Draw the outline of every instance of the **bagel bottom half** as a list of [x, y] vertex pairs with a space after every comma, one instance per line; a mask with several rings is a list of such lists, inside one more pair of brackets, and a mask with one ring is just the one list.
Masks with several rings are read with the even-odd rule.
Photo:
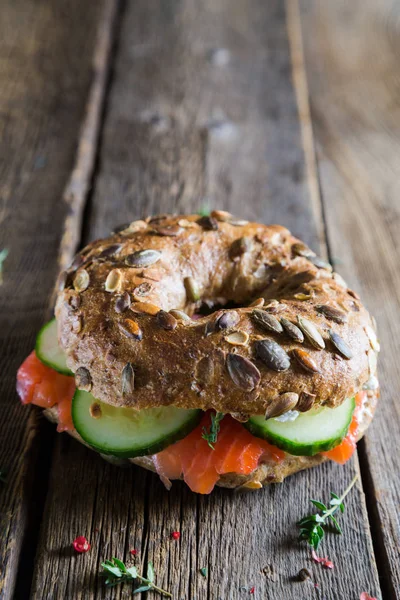
[[[221, 476], [217, 483], [219, 487], [232, 488], [257, 489], [266, 484], [281, 482], [287, 477], [297, 472], [317, 465], [328, 460], [323, 454], [317, 454], [313, 456], [296, 456], [287, 454], [281, 463], [261, 463], [252, 473], [245, 475], [234, 473], [228, 473]], [[367, 399], [360, 414], [358, 441], [363, 436], [373, 417], [379, 395], [379, 390], [368, 390]], [[157, 473], [152, 456], [146, 456], [129, 459], [122, 459], [101, 454], [102, 458], [118, 466], [128, 466], [132, 463]], [[43, 410], [45, 417], [56, 424], [58, 420], [57, 406]], [[75, 430], [67, 432], [73, 437], [93, 450], [81, 437]], [[171, 485], [169, 480], [162, 480], [168, 489]]]

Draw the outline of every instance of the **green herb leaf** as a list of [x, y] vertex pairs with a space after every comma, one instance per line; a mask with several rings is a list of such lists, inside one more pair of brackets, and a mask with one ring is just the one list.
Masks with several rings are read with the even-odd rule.
[[203, 427], [202, 438], [206, 440], [210, 448], [214, 451], [214, 444], [217, 442], [218, 434], [220, 430], [220, 421], [224, 418], [225, 414], [220, 412], [216, 412], [215, 414], [211, 414], [211, 424], [209, 428]]
[[113, 562], [124, 574], [127, 570], [123, 562], [116, 558], [113, 558]]
[[146, 592], [152, 589], [151, 586], [145, 585], [146, 586], [141, 586], [137, 588], [133, 591], [133, 594], [138, 594], [142, 592]]
[[200, 572], [203, 577], [207, 577], [208, 571], [207, 567], [204, 567], [200, 569]]
[[134, 566], [127, 568], [126, 571], [133, 579], [136, 579], [138, 576], [138, 572], [136, 567]]
[[333, 514], [338, 510], [343, 513], [344, 509], [343, 501], [354, 485], [357, 480], [358, 476], [356, 475], [350, 484], [340, 497], [331, 491], [330, 509], [322, 502], [315, 500], [311, 500], [312, 504], [318, 508], [321, 512], [307, 516], [301, 519], [297, 524], [300, 529], [299, 538], [308, 542], [311, 547], [317, 550], [325, 534], [324, 528], [328, 523], [330, 519], [333, 523], [338, 533], [342, 534], [342, 530]]
[[147, 578], [150, 582], [154, 582], [154, 576], [155, 578], [154, 569], [152, 563], [153, 562], [148, 562], [147, 571]]
[[154, 584], [154, 569], [152, 563], [148, 561], [147, 570], [147, 576], [146, 578], [139, 574], [137, 568], [134, 566], [128, 567], [120, 560], [114, 557], [110, 560], [106, 560], [100, 564], [103, 568], [101, 575], [106, 576], [105, 584], [110, 587], [128, 582], [132, 582], [138, 580], [144, 584], [133, 591], [133, 594], [137, 594], [141, 592], [145, 592], [151, 590], [165, 596], [172, 598], [172, 595], [167, 591]]

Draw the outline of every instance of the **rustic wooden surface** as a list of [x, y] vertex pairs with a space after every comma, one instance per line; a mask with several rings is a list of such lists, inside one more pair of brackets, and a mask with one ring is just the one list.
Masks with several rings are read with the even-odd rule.
[[[392, 2], [352, 4], [287, 0], [237, 0], [104, 2], [105, 10], [70, 0], [63, 8], [48, 0], [40, 4], [20, 1], [3, 5], [2, 25], [11, 39], [0, 38], [0, 53], [10, 59], [0, 66], [1, 123], [11, 142], [2, 147], [1, 198], [3, 202], [2, 245], [10, 248], [1, 295], [3, 381], [1, 415], [5, 433], [0, 442], [0, 465], [8, 468], [11, 476], [0, 492], [1, 513], [0, 600], [30, 597], [37, 599], [90, 599], [130, 597], [130, 587], [106, 589], [98, 574], [101, 560], [115, 556], [128, 559], [130, 547], [139, 549], [139, 561], [153, 560], [158, 582], [180, 600], [234, 600], [249, 597], [272, 600], [318, 598], [357, 600], [363, 590], [379, 598], [400, 598], [398, 569], [398, 481], [387, 474], [398, 472], [398, 463], [384, 442], [400, 433], [394, 419], [399, 382], [395, 362], [397, 298], [396, 124], [399, 114], [396, 95], [397, 12]], [[343, 521], [346, 536], [327, 536], [323, 549], [337, 565], [332, 573], [312, 564], [306, 547], [297, 543], [295, 521], [310, 510], [309, 497], [327, 498], [330, 490], [341, 491], [359, 469], [357, 456], [344, 468], [329, 463], [251, 495], [218, 490], [209, 497], [195, 496], [179, 482], [167, 493], [157, 477], [136, 467], [126, 470], [113, 467], [79, 444], [40, 422], [38, 411], [19, 408], [13, 388], [15, 369], [30, 349], [45, 312], [57, 268], [57, 247], [64, 263], [72, 252], [82, 221], [81, 243], [108, 233], [114, 225], [153, 212], [196, 210], [205, 206], [223, 208], [251, 219], [284, 224], [318, 251], [328, 252], [346, 277], [360, 289], [378, 319], [385, 349], [381, 368], [385, 404], [360, 451], [362, 479], [367, 497], [368, 515], [361, 482], [351, 494]], [[86, 534], [93, 547], [87, 555], [76, 556], [70, 547], [73, 537]], [[296, 573], [305, 565], [320, 588], [296, 581]], [[169, 538], [173, 530], [182, 531], [180, 543]], [[208, 578], [201, 577], [199, 568], [208, 566]], [[83, 131], [78, 149], [79, 126]]]

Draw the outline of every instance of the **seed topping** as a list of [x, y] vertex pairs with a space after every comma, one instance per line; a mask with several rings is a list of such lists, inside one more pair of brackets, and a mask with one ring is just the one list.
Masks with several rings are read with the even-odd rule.
[[130, 308], [132, 312], [139, 313], [143, 313], [148, 314], [153, 316], [158, 314], [160, 310], [160, 307], [152, 303], [148, 302], [143, 302], [139, 301], [132, 304]]
[[366, 334], [368, 338], [372, 349], [379, 353], [380, 350], [380, 344], [378, 340], [377, 336], [374, 330], [368, 324], [364, 329]]
[[261, 375], [257, 367], [248, 359], [238, 354], [228, 353], [226, 360], [226, 364], [228, 372], [235, 385], [246, 391], [251, 391], [259, 385], [261, 379]]
[[125, 257], [125, 263], [130, 266], [138, 268], [145, 268], [149, 266], [154, 264], [160, 260], [161, 256], [161, 252], [151, 249], [145, 249], [143, 250], [139, 250]]
[[90, 373], [88, 369], [84, 367], [79, 367], [75, 373], [75, 380], [77, 388], [85, 391], [90, 392], [92, 388], [92, 379]]
[[178, 323], [174, 316], [168, 312], [161, 310], [160, 309], [156, 316], [156, 320], [158, 325], [162, 328], [166, 330], [172, 330], [176, 328]]
[[234, 259], [240, 257], [251, 249], [252, 243], [251, 238], [247, 237], [242, 237], [235, 240], [231, 245], [229, 249], [229, 255], [230, 259]]
[[134, 381], [135, 377], [134, 374], [134, 370], [131, 363], [127, 362], [122, 371], [121, 380], [122, 391], [122, 395], [131, 394], [134, 390]]
[[286, 318], [282, 317], [280, 320], [280, 322], [286, 334], [292, 339], [299, 343], [303, 343], [304, 341], [304, 336], [302, 332], [299, 327], [298, 327]]
[[79, 269], [76, 274], [74, 278], [73, 283], [74, 288], [77, 292], [81, 292], [87, 289], [89, 285], [90, 281], [89, 273], [84, 269]]
[[331, 341], [337, 350], [345, 359], [350, 360], [353, 356], [352, 352], [348, 345], [344, 341], [333, 329], [329, 329], [328, 333]]
[[265, 300], [264, 298], [259, 298], [255, 300], [250, 304], [249, 303], [249, 307], [260, 308], [261, 308], [264, 306]]
[[209, 231], [213, 230], [214, 231], [218, 230], [218, 223], [216, 219], [214, 217], [210, 216], [204, 216], [200, 218], [197, 222], [204, 230]]
[[317, 365], [317, 364], [308, 352], [303, 349], [299, 348], [294, 348], [291, 352], [293, 356], [301, 367], [308, 372], [313, 373], [321, 373]]
[[347, 319], [347, 314], [342, 311], [334, 307], [327, 305], [317, 305], [315, 308], [319, 313], [324, 315], [328, 319], [340, 324], [346, 323]]
[[109, 272], [105, 282], [105, 291], [110, 292], [114, 292], [118, 290], [119, 290], [122, 280], [122, 275], [119, 269], [114, 269]]
[[293, 244], [291, 248], [292, 252], [295, 256], [300, 256], [308, 258], [311, 257], [315, 256], [315, 254], [309, 247], [304, 244], [300, 242], [298, 242]]
[[219, 330], [229, 329], [235, 326], [240, 320], [240, 315], [235, 310], [229, 310], [231, 311], [222, 312], [221, 316], [218, 317], [215, 323], [215, 328]]
[[110, 258], [114, 256], [120, 252], [123, 246], [120, 244], [114, 244], [109, 246], [102, 250], [103, 251], [99, 254], [98, 259], [106, 259]]
[[168, 237], [175, 237], [181, 234], [183, 230], [179, 225], [175, 224], [162, 227], [164, 226], [160, 226], [154, 227], [154, 230], [158, 235]]
[[196, 302], [200, 299], [200, 295], [199, 291], [198, 286], [193, 277], [189, 276], [184, 279], [184, 284], [186, 291], [187, 296], [190, 301], [192, 302]]
[[270, 369], [278, 372], [285, 371], [290, 368], [290, 358], [284, 349], [274, 341], [270, 339], [265, 339], [261, 340], [257, 340], [254, 345], [257, 357]]
[[249, 335], [246, 332], [239, 330], [231, 333], [224, 338], [229, 344], [242, 346], [246, 345], [249, 339]]
[[258, 309], [254, 309], [251, 314], [254, 321], [261, 329], [271, 332], [280, 333], [283, 331], [282, 325], [280, 323], [274, 316], [268, 313], [263, 310]]
[[169, 312], [173, 317], [179, 321], [192, 322], [192, 320], [190, 316], [185, 313], [185, 312], [178, 309], [171, 309]]
[[115, 310], [118, 314], [123, 312], [130, 307], [131, 303], [131, 300], [129, 295], [128, 292], [124, 292], [116, 301], [114, 306]]
[[121, 331], [126, 337], [140, 341], [143, 335], [141, 330], [137, 322], [131, 319], [124, 319], [122, 322], [118, 323], [118, 326]]
[[298, 314], [297, 318], [298, 324], [300, 328], [308, 340], [315, 348], [320, 349], [325, 349], [325, 342], [317, 328], [312, 322], [305, 318], [301, 317]]
[[300, 412], [305, 412], [309, 411], [312, 407], [313, 406], [316, 395], [305, 391], [302, 391], [300, 394], [299, 401], [296, 407], [296, 409]]
[[299, 398], [298, 394], [293, 392], [288, 392], [280, 395], [274, 398], [267, 408], [265, 414], [265, 419], [275, 418], [295, 408], [298, 402]]
[[150, 294], [153, 289], [153, 285], [148, 282], [144, 282], [139, 285], [133, 290], [133, 295], [140, 298], [145, 297]]

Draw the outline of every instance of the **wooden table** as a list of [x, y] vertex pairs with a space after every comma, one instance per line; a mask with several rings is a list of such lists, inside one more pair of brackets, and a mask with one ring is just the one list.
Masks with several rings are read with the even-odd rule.
[[[399, 505], [400, 373], [399, 369], [400, 219], [399, 183], [400, 165], [400, 3], [391, 0], [215, 0], [145, 0], [89, 2], [78, 0], [3, 0], [0, 27], [0, 197], [1, 247], [9, 248], [1, 291], [1, 418], [0, 465], [9, 475], [0, 490], [0, 599], [77, 599], [130, 598], [130, 586], [107, 589], [98, 575], [101, 561], [112, 556], [128, 559], [130, 548], [137, 548], [143, 561], [153, 560], [158, 583], [171, 591], [176, 600], [246, 599], [292, 600], [315, 598], [358, 600], [363, 590], [380, 599], [400, 598], [399, 545]], [[156, 476], [139, 468], [117, 469], [46, 422], [37, 410], [20, 407], [15, 391], [15, 372], [33, 346], [36, 332], [52, 312], [54, 279], [78, 246], [109, 232], [113, 226], [155, 212], [199, 210], [203, 206], [226, 209], [245, 218], [284, 224], [329, 260], [362, 296], [377, 319], [383, 349], [380, 364], [382, 399], [373, 424], [351, 462], [344, 467], [329, 463], [256, 493], [240, 494], [218, 489], [210, 497], [196, 496], [179, 482], [168, 493]], [[329, 491], [342, 491], [356, 472], [361, 474], [342, 518], [344, 536], [328, 535], [321, 550], [336, 563], [333, 572], [312, 563], [307, 546], [297, 542], [296, 520], [310, 511], [310, 498], [329, 499]], [[93, 546], [88, 554], [76, 555], [70, 547], [76, 535], [86, 535]], [[302, 567], [308, 567], [320, 588], [295, 578]], [[173, 530], [181, 531], [181, 541], [170, 540]], [[201, 567], [208, 567], [207, 578], [200, 574]]]

